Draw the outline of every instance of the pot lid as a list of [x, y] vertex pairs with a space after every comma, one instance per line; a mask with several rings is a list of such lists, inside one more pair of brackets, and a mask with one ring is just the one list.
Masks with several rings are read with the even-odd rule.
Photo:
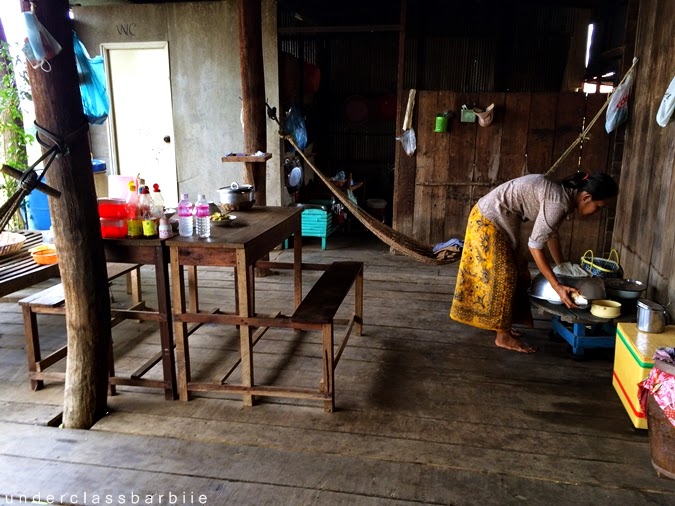
[[236, 182], [232, 182], [230, 186], [223, 187], [218, 190], [228, 193], [237, 193], [239, 194], [248, 193], [254, 190], [252, 185], [240, 185]]
[[290, 172], [288, 176], [288, 184], [289, 188], [296, 188], [300, 186], [302, 179], [302, 169], [296, 165]]
[[638, 306], [643, 308], [644, 309], [648, 309], [658, 311], [665, 311], [665, 307], [655, 302], [645, 299], [638, 299], [638, 303], [637, 304]]

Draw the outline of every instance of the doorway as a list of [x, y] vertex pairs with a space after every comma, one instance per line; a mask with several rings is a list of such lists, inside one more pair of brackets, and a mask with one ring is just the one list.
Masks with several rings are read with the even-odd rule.
[[172, 110], [168, 47], [168, 41], [138, 43], [101, 43], [101, 52], [104, 56], [111, 105], [109, 119], [109, 136], [112, 174], [136, 177], [139, 173], [149, 187], [158, 182], [167, 207], [176, 207], [178, 202], [178, 191]]

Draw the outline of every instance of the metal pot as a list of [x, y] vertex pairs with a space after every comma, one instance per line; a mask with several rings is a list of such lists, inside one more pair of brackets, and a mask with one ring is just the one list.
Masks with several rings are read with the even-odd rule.
[[236, 182], [232, 182], [230, 186], [219, 188], [219, 193], [220, 203], [226, 205], [239, 205], [251, 202], [250, 206], [254, 201], [254, 189], [252, 185], [240, 185]]
[[652, 333], [662, 333], [665, 329], [667, 317], [667, 314], [664, 306], [646, 299], [639, 299], [637, 305], [637, 329], [643, 332]]
[[[573, 287], [577, 289], [584, 297], [590, 301], [605, 298], [605, 285], [603, 279], [596, 277], [574, 277], [570, 276], [556, 275], [557, 278], [562, 285]], [[532, 297], [544, 300], [554, 304], [562, 304], [562, 301], [543, 274], [539, 273], [533, 279], [529, 292]]]

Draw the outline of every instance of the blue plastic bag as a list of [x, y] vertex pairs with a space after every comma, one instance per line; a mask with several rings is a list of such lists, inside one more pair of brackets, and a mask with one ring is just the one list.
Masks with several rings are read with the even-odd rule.
[[285, 127], [284, 129], [286, 133], [292, 136], [295, 142], [300, 149], [304, 149], [307, 144], [307, 132], [304, 120], [298, 109], [294, 106], [291, 106], [285, 122]]
[[109, 115], [109, 100], [107, 92], [105, 71], [103, 58], [100, 56], [90, 58], [85, 47], [73, 31], [74, 50], [76, 59], [81, 94], [84, 112], [90, 124], [103, 124]]

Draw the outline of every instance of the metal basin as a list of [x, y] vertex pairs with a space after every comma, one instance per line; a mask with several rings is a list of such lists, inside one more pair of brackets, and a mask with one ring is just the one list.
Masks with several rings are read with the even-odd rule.
[[[584, 297], [590, 301], [605, 298], [605, 285], [603, 279], [596, 277], [574, 277], [557, 275], [559, 282], [563, 285], [576, 288]], [[532, 297], [544, 300], [554, 304], [562, 304], [561, 299], [544, 276], [540, 273], [535, 276], [532, 282], [529, 292]]]
[[624, 299], [638, 299], [642, 293], [647, 288], [643, 282], [637, 280], [627, 279], [612, 278], [604, 280], [608, 296]]

